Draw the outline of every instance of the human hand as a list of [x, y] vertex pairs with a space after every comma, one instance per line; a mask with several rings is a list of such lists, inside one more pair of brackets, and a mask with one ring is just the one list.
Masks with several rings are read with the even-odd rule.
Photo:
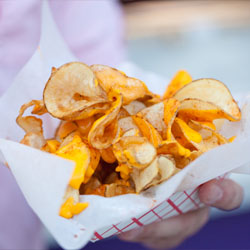
[[184, 214], [173, 217], [166, 220], [141, 227], [124, 233], [120, 235], [120, 239], [127, 241], [136, 242], [141, 243], [150, 248], [156, 249], [163, 248], [174, 248], [187, 238], [199, 231], [207, 221], [209, 217], [209, 206], [225, 210], [231, 210], [239, 207], [243, 198], [243, 190], [238, 184], [228, 179], [224, 180], [213, 180], [206, 183], [201, 186], [199, 192], [199, 198], [207, 207]]

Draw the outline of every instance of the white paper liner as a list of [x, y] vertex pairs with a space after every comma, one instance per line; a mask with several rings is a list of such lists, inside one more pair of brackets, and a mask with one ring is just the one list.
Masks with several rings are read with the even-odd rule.
[[[72, 173], [73, 163], [50, 154], [17, 143], [23, 137], [24, 133], [16, 124], [15, 120], [21, 105], [33, 99], [42, 99], [43, 88], [50, 74], [51, 67], [58, 67], [67, 62], [76, 60], [69, 51], [58, 31], [52, 18], [46, 0], [44, 2], [41, 42], [39, 47], [33, 56], [20, 72], [12, 85], [0, 100], [0, 115], [1, 119], [0, 130], [0, 160], [8, 163], [18, 184], [29, 204], [60, 245], [64, 248], [81, 248], [90, 240], [94, 232], [111, 225], [115, 225], [123, 221], [131, 220], [131, 215], [135, 218], [151, 210], [170, 197], [174, 193], [194, 189], [202, 183], [236, 169], [242, 172], [249, 172], [250, 156], [249, 152], [250, 144], [249, 136], [250, 126], [250, 97], [245, 95], [241, 100], [243, 118], [241, 122], [224, 124], [223, 134], [238, 135], [234, 143], [221, 146], [204, 154], [191, 164], [166, 182], [139, 195], [132, 194], [109, 198], [97, 196], [81, 196], [80, 201], [89, 203], [89, 207], [81, 214], [69, 220], [59, 217], [58, 213], [65, 190]], [[59, 122], [45, 114], [45, 130], [48, 136], [52, 135]]]

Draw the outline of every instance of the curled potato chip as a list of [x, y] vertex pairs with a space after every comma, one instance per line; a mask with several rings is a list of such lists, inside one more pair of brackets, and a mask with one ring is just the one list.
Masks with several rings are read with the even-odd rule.
[[233, 118], [222, 110], [216, 105], [212, 103], [203, 101], [202, 100], [194, 99], [189, 98], [182, 101], [180, 106], [178, 110], [178, 117], [179, 117], [185, 121], [192, 120], [202, 122], [208, 122], [212, 123], [214, 120], [219, 119], [227, 119], [234, 122]]
[[38, 115], [42, 115], [48, 112], [47, 111], [47, 110], [44, 104], [43, 100], [34, 100], [30, 102], [33, 102], [34, 106], [32, 112], [30, 113]]
[[83, 136], [87, 137], [88, 133], [90, 130], [95, 120], [96, 119], [92, 116], [81, 120], [78, 120], [74, 123], [76, 123], [78, 129]]
[[137, 126], [140, 130], [140, 131], [144, 137], [146, 137], [149, 141], [149, 142], [153, 144], [156, 149], [161, 143], [162, 141], [162, 139], [158, 131], [148, 122], [142, 118], [141, 118], [137, 116], [132, 116], [133, 120]]
[[190, 150], [184, 147], [176, 141], [163, 141], [161, 145], [159, 146], [157, 150], [157, 154], [170, 155], [172, 155], [174, 157], [178, 156], [189, 157], [191, 153]]
[[43, 133], [42, 124], [42, 120], [33, 116], [29, 116], [23, 117], [24, 112], [30, 107], [35, 105], [35, 108], [34, 106], [35, 111], [37, 111], [37, 107], [36, 105], [38, 105], [36, 100], [33, 100], [21, 106], [18, 117], [17, 117], [16, 121], [19, 126], [27, 133], [33, 132], [34, 133], [41, 134]]
[[113, 145], [113, 151], [119, 163], [123, 163], [140, 169], [144, 168], [150, 164], [154, 159], [156, 156], [156, 150], [152, 144], [148, 142], [148, 140], [144, 137], [140, 137], [136, 136], [138, 137], [122, 137], [118, 142]]
[[106, 113], [110, 108], [110, 104], [108, 103], [100, 103], [93, 105], [85, 109], [74, 114], [74, 116], [65, 118], [65, 120], [70, 120], [74, 121], [81, 120], [85, 119], [90, 118], [96, 115], [102, 115]]
[[130, 129], [125, 132], [122, 136], [122, 137], [129, 136], [141, 136], [141, 134], [139, 130], [140, 129], [133, 128], [135, 129]]
[[167, 99], [172, 97], [176, 92], [184, 86], [192, 81], [192, 77], [189, 74], [189, 73], [183, 70], [179, 70], [181, 71], [178, 71], [167, 87], [167, 88], [163, 96], [163, 99]]
[[116, 99], [112, 104], [112, 106], [108, 112], [103, 116], [94, 122], [93, 126], [92, 127], [89, 132], [88, 137], [89, 143], [94, 147], [98, 149], [102, 149], [110, 147], [112, 143], [114, 143], [119, 138], [120, 132], [120, 127], [118, 126], [117, 117], [118, 114], [122, 104], [122, 97], [120, 94], [116, 95]]
[[136, 101], [133, 101], [127, 105], [123, 106], [123, 107], [129, 114], [130, 115], [135, 115], [140, 111], [145, 108], [147, 107], [142, 102], [138, 101], [134, 100]]
[[98, 82], [102, 88], [103, 89], [108, 93], [114, 89], [120, 93], [121, 93], [123, 97], [123, 101], [125, 105], [139, 98], [141, 98], [145, 96], [149, 92], [144, 82], [141, 81], [137, 79], [126, 76], [125, 74], [113, 68], [103, 65], [99, 65], [95, 64], [97, 65], [92, 65], [91, 68], [95, 74], [97, 78]]
[[73, 132], [77, 130], [78, 127], [77, 126], [74, 122], [68, 121], [62, 121], [58, 127], [55, 134], [55, 138], [57, 138], [61, 140], [63, 139]]
[[172, 140], [171, 128], [177, 114], [177, 111], [180, 105], [179, 101], [173, 98], [171, 98], [169, 99], [164, 101], [164, 121], [167, 127], [166, 132], [166, 133], [162, 135], [164, 136], [163, 138], [168, 140]]
[[164, 121], [164, 103], [162, 102], [156, 104], [146, 108], [140, 111], [137, 115], [138, 117], [142, 117], [143, 118], [147, 121], [162, 135], [164, 134], [167, 128], [167, 127]]
[[202, 141], [202, 137], [200, 133], [188, 126], [188, 124], [184, 122], [184, 121], [179, 118], [177, 118], [176, 117], [175, 122], [179, 127], [182, 132], [187, 140], [191, 142], [198, 143], [200, 143]]
[[66, 159], [71, 160], [75, 162], [75, 167], [71, 178], [69, 184], [72, 188], [79, 189], [81, 184], [83, 183], [86, 171], [90, 163], [91, 155], [91, 153], [89, 149], [86, 144], [82, 142], [81, 138], [77, 135], [74, 135], [73, 140], [72, 140], [67, 144], [56, 151], [56, 155], [57, 155]]
[[129, 165], [125, 164], [121, 164], [117, 166], [115, 170], [115, 171], [119, 172], [122, 179], [127, 180], [129, 179], [130, 175], [131, 171], [132, 173], [132, 169]]
[[93, 148], [89, 145], [88, 145], [90, 152], [90, 162], [86, 170], [83, 183], [87, 183], [90, 179], [94, 173], [99, 164], [100, 158], [101, 155], [99, 151]]
[[217, 80], [213, 79], [200, 79], [192, 82], [186, 85], [178, 91], [177, 91], [173, 97], [180, 101], [182, 101], [189, 98], [196, 99], [216, 105], [221, 111], [231, 117], [231, 120], [236, 121], [240, 120], [241, 116], [240, 110], [238, 106], [227, 87], [221, 82]]
[[46, 142], [42, 134], [39, 133], [39, 134], [33, 132], [29, 132], [29, 134], [28, 132], [20, 142], [21, 143], [34, 148], [41, 149], [46, 143]]
[[121, 129], [123, 133], [124, 133], [132, 129], [138, 129], [138, 128], [134, 122], [132, 117], [130, 116], [128, 117], [126, 117], [118, 120], [118, 125]]
[[134, 169], [132, 173], [131, 172], [131, 177], [135, 185], [136, 191], [138, 193], [147, 188], [153, 180], [157, 177], [159, 169], [158, 166], [158, 159], [156, 158], [148, 167], [140, 171], [139, 169]]
[[111, 183], [113, 184], [106, 185], [105, 193], [105, 197], [111, 197], [125, 194], [134, 193], [135, 191], [132, 187], [124, 185], [122, 185], [115, 183]]
[[104, 161], [108, 163], [114, 163], [116, 160], [115, 155], [114, 155], [112, 147], [111, 147], [104, 149], [100, 150], [101, 156]]
[[73, 62], [71, 63], [65, 64], [59, 68], [53, 71], [46, 85], [44, 90], [43, 97], [44, 103], [49, 113], [53, 116], [61, 119], [74, 118], [78, 116], [80, 111], [82, 111], [87, 108], [96, 104], [106, 102], [106, 95], [104, 91], [96, 84], [96, 80], [95, 75], [89, 67], [83, 63], [77, 62]]

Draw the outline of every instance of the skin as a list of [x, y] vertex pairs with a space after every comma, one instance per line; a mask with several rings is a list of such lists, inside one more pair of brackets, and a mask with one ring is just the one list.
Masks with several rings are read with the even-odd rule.
[[164, 249], [173, 248], [179, 245], [187, 238], [193, 235], [201, 229], [205, 225], [209, 218], [209, 207], [215, 207], [224, 210], [232, 210], [238, 208], [242, 202], [243, 196], [243, 188], [233, 181], [228, 179], [223, 180], [212, 180], [202, 185], [199, 191], [199, 198], [207, 207], [181, 215], [176, 216], [160, 222], [155, 223], [136, 229], [126, 232], [120, 235], [120, 239], [127, 241], [141, 243], [145, 246], [154, 249]]

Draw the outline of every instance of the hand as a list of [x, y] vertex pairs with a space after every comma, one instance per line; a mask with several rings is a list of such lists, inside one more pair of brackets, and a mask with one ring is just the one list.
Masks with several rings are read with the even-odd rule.
[[[189, 237], [196, 233], [207, 221], [209, 217], [209, 208], [205, 207], [185, 214], [176, 216], [160, 222], [155, 223], [121, 234], [120, 237], [123, 240], [141, 243], [150, 248], [156, 249], [157, 248], [172, 248], [178, 245], [188, 237]], [[239, 207], [243, 198], [243, 191], [240, 186], [231, 180], [226, 179], [221, 181], [213, 180], [206, 183], [201, 186], [199, 192], [199, 197], [202, 202], [208, 206], [216, 207], [225, 210], [231, 210]]]

